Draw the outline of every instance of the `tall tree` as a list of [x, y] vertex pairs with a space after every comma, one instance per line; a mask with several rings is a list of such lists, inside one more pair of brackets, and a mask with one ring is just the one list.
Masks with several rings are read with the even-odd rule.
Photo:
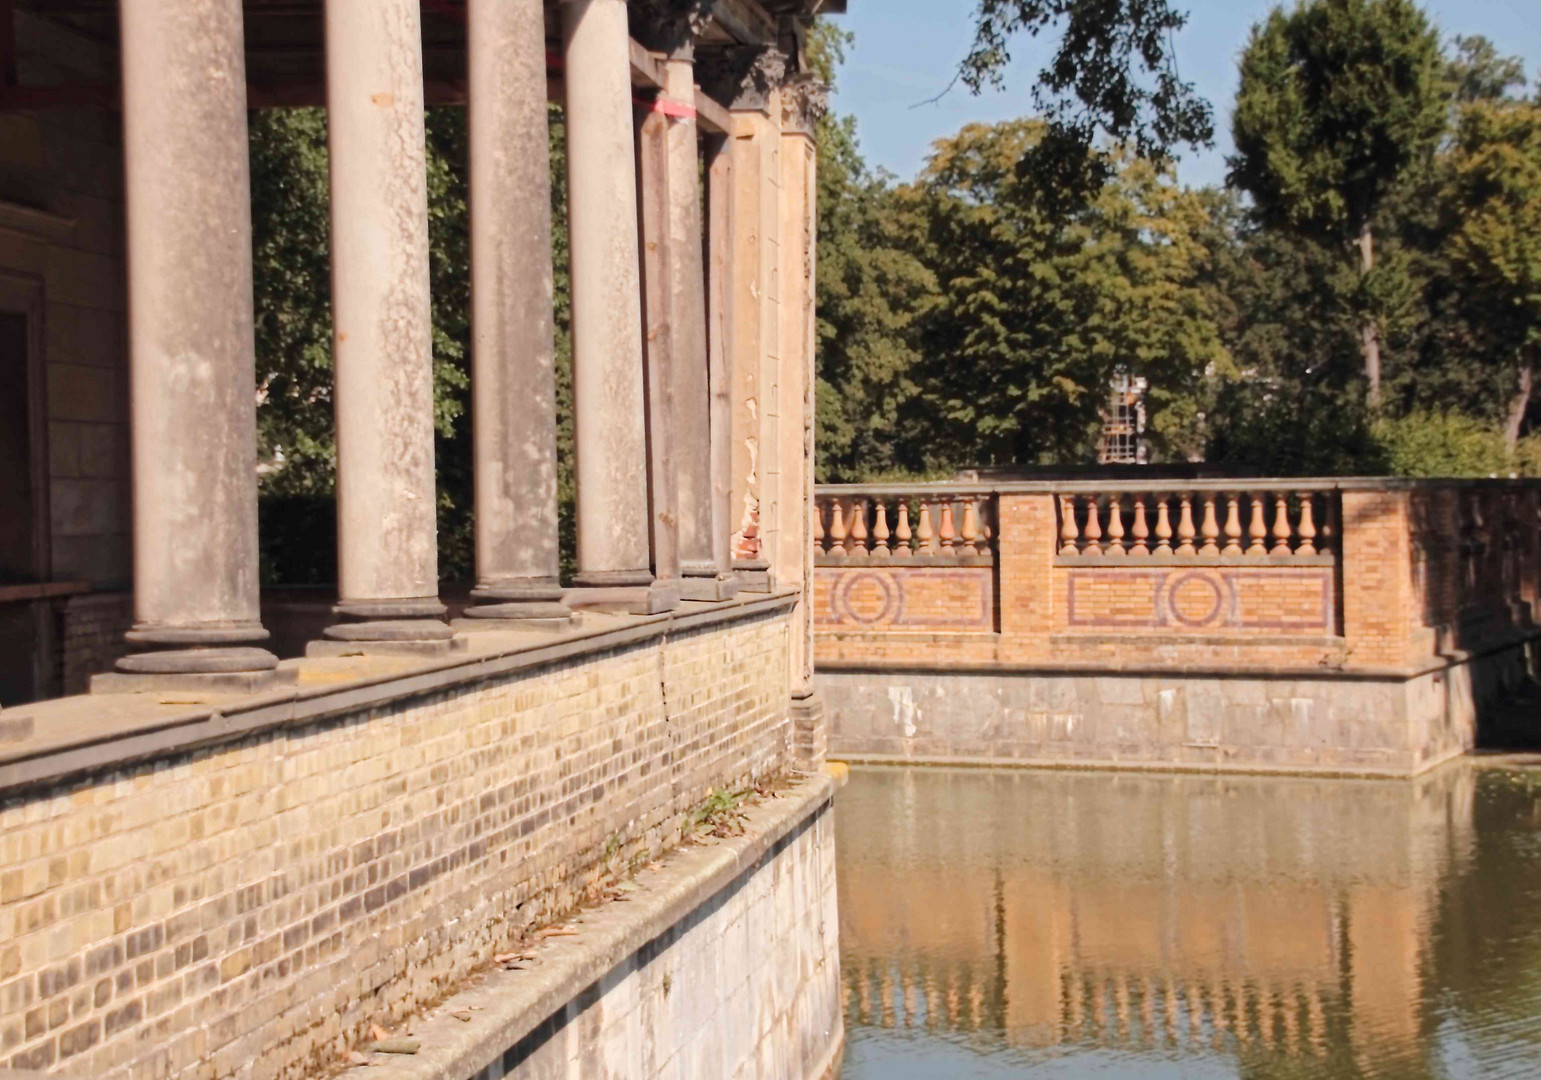
[[1184, 458], [1199, 447], [1205, 376], [1230, 369], [1199, 279], [1206, 252], [1196, 240], [1206, 216], [1201, 202], [1151, 162], [1117, 153], [1105, 154], [1110, 181], [1068, 215], [1016, 166], [1046, 129], [1040, 120], [966, 126], [956, 137], [939, 141], [920, 180], [896, 194], [896, 221], [916, 230], [913, 248], [937, 276], [940, 295], [923, 319], [924, 365], [916, 372], [925, 427], [920, 437], [932, 464], [1031, 463], [1089, 459], [1115, 373], [1147, 378], [1152, 388], [1153, 424], [1166, 456]]
[[977, 93], [986, 84], [1001, 86], [1012, 38], [1020, 33], [1036, 38], [1058, 31], [1058, 47], [1038, 76], [1032, 92], [1036, 111], [1048, 121], [1043, 133], [1026, 151], [1019, 168], [1077, 196], [1093, 190], [1109, 176], [1107, 159], [1093, 152], [1100, 136], [1133, 149], [1138, 155], [1163, 162], [1178, 145], [1209, 145], [1214, 133], [1211, 107], [1179, 73], [1173, 36], [1187, 23], [1187, 15], [1165, 0], [977, 0], [974, 45], [960, 67], [960, 78]]
[[1481, 323], [1499, 349], [1498, 365], [1512, 389], [1504, 422], [1504, 436], [1511, 452], [1517, 442], [1531, 402], [1538, 348], [1541, 344], [1541, 105], [1510, 101], [1477, 101], [1464, 108], [1449, 162], [1449, 202], [1458, 222], [1449, 246], [1454, 265], [1467, 278], [1469, 302], [1481, 312]]
[[1261, 220], [1342, 249], [1357, 263], [1358, 289], [1352, 300], [1371, 407], [1381, 402], [1383, 313], [1389, 274], [1376, 275], [1375, 216], [1383, 200], [1409, 168], [1430, 158], [1445, 130], [1449, 90], [1438, 34], [1412, 0], [1309, 0], [1289, 12], [1277, 8], [1253, 31], [1241, 62], [1241, 81], [1232, 124], [1237, 153], [1230, 160], [1230, 181], [1252, 195]]

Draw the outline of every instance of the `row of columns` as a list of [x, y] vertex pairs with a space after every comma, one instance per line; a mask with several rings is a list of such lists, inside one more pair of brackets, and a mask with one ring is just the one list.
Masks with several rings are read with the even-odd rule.
[[[467, 617], [476, 625], [564, 628], [575, 605], [658, 612], [686, 597], [717, 600], [732, 594], [729, 503], [733, 496], [729, 318], [735, 291], [703, 265], [703, 233], [730, 229], [734, 139], [709, 147], [707, 221], [703, 220], [689, 33], [668, 52], [663, 104], [646, 106], [635, 130], [625, 0], [563, 0], [579, 565], [570, 591], [558, 583], [555, 380], [545, 34], [541, 0], [467, 0], [477, 587]], [[278, 676], [258, 614], [251, 235], [241, 0], [121, 0], [135, 503], [135, 652], [98, 686], [115, 690], [145, 677], [211, 677], [254, 687]], [[330, 163], [339, 554], [336, 619], [311, 654], [449, 650], [458, 644], [438, 595], [428, 221], [419, 0], [325, 0]]]

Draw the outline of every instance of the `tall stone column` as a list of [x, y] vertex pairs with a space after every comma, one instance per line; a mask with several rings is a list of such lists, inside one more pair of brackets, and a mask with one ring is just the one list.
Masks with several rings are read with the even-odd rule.
[[138, 650], [92, 682], [95, 691], [180, 685], [254, 690], [278, 678], [276, 657], [256, 645], [269, 637], [259, 618], [254, 352], [250, 209], [242, 7], [240, 0], [121, 0], [121, 35], [131, 379], [135, 622], [126, 639]]
[[308, 647], [311, 655], [393, 652], [435, 653], [449, 650], [453, 634], [438, 596], [428, 220], [421, 36], [418, 0], [325, 0], [325, 23], [330, 171], [339, 562], [339, 621]]
[[798, 756], [809, 763], [821, 763], [826, 749], [822, 709], [813, 692], [813, 553], [812, 518], [814, 499], [816, 208], [816, 123], [827, 107], [828, 88], [808, 74], [799, 74], [781, 87], [780, 280], [780, 443], [782, 458], [778, 544], [771, 560], [779, 582], [800, 588], [803, 597], [794, 611], [790, 681]]
[[695, 65], [689, 33], [666, 56], [663, 98], [667, 119], [667, 216], [666, 237], [669, 249], [667, 289], [674, 391], [672, 425], [677, 473], [680, 557], [684, 598], [700, 600], [726, 600], [739, 590], [728, 565], [720, 564], [715, 539], [720, 531], [725, 541], [729, 530], [713, 495], [713, 458], [712, 389], [709, 363], [706, 279], [699, 134], [695, 114]]
[[574, 622], [559, 583], [558, 515], [553, 278], [544, 20], [542, 0], [468, 0], [472, 365], [472, 392], [477, 586], [463, 627], [566, 629]]
[[737, 575], [732, 575], [731, 549], [733, 468], [732, 439], [733, 394], [732, 383], [734, 366], [731, 354], [733, 335], [733, 299], [734, 141], [729, 134], [712, 139], [706, 151], [707, 198], [707, 335], [709, 400], [711, 513], [711, 560], [720, 582], [725, 571], [738, 583]]
[[560, 0], [564, 40], [577, 484], [578, 571], [568, 601], [577, 606], [609, 607], [645, 613], [670, 609], [678, 603], [678, 586], [673, 582], [655, 585], [650, 563], [647, 480], [647, 441], [644, 423], [642, 323], [628, 14], [625, 0]]
[[730, 105], [733, 129], [730, 140], [732, 195], [730, 277], [727, 304], [732, 310], [731, 329], [730, 492], [729, 519], [731, 566], [743, 589], [769, 592], [775, 585], [769, 557], [778, 495], [771, 480], [778, 473], [776, 416], [778, 336], [778, 274], [780, 154], [778, 87], [785, 74], [787, 56], [775, 49], [738, 48], [721, 51], [708, 68], [698, 66], [701, 84], [716, 98]]

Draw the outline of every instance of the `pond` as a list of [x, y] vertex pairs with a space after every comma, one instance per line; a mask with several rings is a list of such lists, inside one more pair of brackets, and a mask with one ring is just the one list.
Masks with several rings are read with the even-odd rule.
[[843, 997], [848, 1041], [842, 1080], [1027, 1077], [1482, 1078], [1541, 1076], [1541, 773], [1462, 762], [1410, 781], [892, 768], [857, 768], [836, 802]]

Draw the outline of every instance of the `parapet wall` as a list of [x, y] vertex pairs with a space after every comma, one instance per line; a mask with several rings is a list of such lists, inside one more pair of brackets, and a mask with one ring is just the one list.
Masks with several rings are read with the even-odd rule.
[[524, 930], [564, 917], [598, 881], [672, 848], [692, 810], [711, 789], [744, 786], [794, 768], [787, 682], [791, 596], [783, 595], [651, 619], [593, 616], [583, 634], [548, 644], [501, 634], [476, 634], [466, 655], [437, 665], [363, 658], [302, 663], [298, 690], [233, 701], [181, 694], [75, 699], [30, 706], [37, 733], [0, 751], [0, 1064], [99, 1077], [296, 1077], [324, 1072], [376, 1022], [390, 1023], [435, 1001]]
[[1164, 490], [1125, 481], [825, 488], [820, 491], [815, 589], [816, 660], [831, 717], [830, 752], [836, 756], [979, 758], [1416, 771], [1474, 745], [1479, 706], [1526, 675], [1541, 589], [1540, 487], [1531, 481], [1180, 480]]

